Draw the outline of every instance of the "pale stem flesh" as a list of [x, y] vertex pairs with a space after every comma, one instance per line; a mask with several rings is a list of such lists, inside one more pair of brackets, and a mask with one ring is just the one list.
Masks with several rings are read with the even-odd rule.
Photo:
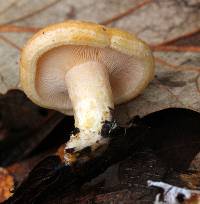
[[[70, 69], [65, 76], [65, 80], [73, 108], [74, 115], [75, 121], [75, 127], [78, 128], [79, 132], [71, 135], [70, 139], [66, 145], [65, 150], [72, 149], [76, 152], [81, 150], [89, 146], [94, 149], [103, 144], [108, 142], [108, 138], [104, 138], [101, 134], [102, 127], [105, 121], [112, 121], [112, 116], [111, 111], [114, 107], [112, 92], [109, 80], [109, 74], [106, 68], [102, 63], [91, 61], [85, 63], [77, 65]], [[74, 162], [72, 161], [76, 159], [68, 154], [67, 154], [65, 159], [67, 163]]]

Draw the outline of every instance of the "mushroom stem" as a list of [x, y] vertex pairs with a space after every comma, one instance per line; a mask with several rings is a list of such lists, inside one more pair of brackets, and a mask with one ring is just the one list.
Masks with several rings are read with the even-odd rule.
[[75, 122], [75, 126], [79, 131], [72, 135], [70, 139], [66, 145], [66, 150], [67, 158], [65, 158], [67, 163], [73, 160], [68, 153], [71, 149], [74, 152], [80, 151], [86, 147], [90, 146], [93, 150], [99, 146], [103, 144], [108, 143], [108, 138], [106, 138], [101, 135], [102, 127], [106, 121], [112, 121], [111, 109], [115, 108], [114, 106], [111, 87], [110, 85], [108, 72], [105, 66], [101, 63], [93, 61], [88, 61], [88, 62], [81, 64], [75, 66], [68, 71], [65, 77], [65, 80], [70, 98], [72, 103], [74, 114]]

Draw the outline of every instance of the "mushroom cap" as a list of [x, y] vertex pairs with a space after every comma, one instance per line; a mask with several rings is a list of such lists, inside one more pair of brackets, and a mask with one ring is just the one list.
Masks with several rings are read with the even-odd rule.
[[120, 104], [128, 101], [140, 94], [152, 79], [154, 74], [154, 60], [150, 48], [142, 41], [134, 35], [119, 29], [113, 28], [108, 28], [102, 25], [93, 23], [69, 20], [65, 22], [49, 26], [36, 33], [27, 43], [23, 49], [20, 62], [20, 85], [28, 97], [34, 102], [40, 106], [60, 111], [66, 114], [72, 114], [72, 106], [69, 98], [65, 81], [65, 76], [68, 70], [75, 65], [89, 61], [97, 61], [104, 64], [108, 70], [110, 82], [113, 94], [114, 104]]

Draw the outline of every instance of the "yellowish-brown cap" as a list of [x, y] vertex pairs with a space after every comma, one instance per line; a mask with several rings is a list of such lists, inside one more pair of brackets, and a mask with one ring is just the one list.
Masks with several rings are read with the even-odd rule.
[[103, 63], [108, 70], [112, 90], [115, 104], [120, 104], [128, 101], [140, 94], [154, 76], [154, 61], [151, 51], [148, 46], [134, 35], [119, 29], [109, 28], [98, 24], [78, 21], [67, 21], [65, 22], [51, 25], [41, 30], [37, 33], [28, 41], [23, 50], [21, 55], [20, 78], [20, 85], [29, 98], [37, 104], [43, 107], [57, 110], [66, 114], [72, 114], [72, 108], [65, 83], [65, 76], [67, 71], [75, 65], [89, 61], [97, 61]]

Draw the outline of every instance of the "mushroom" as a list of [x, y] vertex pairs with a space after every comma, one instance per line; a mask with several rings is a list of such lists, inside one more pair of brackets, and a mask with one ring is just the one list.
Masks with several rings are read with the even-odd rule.
[[40, 106], [59, 111], [67, 115], [74, 115], [76, 131], [71, 136], [66, 145], [65, 160], [68, 165], [74, 163], [82, 149], [89, 147], [92, 152], [108, 144], [109, 140], [108, 134], [109, 130], [105, 131], [105, 126], [111, 128], [114, 120], [112, 113], [114, 106], [128, 101], [140, 94], [152, 79], [154, 74], [154, 62], [152, 54], [148, 46], [134, 35], [116, 28], [108, 28], [98, 24], [72, 20], [48, 26], [37, 33], [28, 41], [23, 50], [21, 55], [20, 72], [20, 85], [28, 97], [34, 102]]

